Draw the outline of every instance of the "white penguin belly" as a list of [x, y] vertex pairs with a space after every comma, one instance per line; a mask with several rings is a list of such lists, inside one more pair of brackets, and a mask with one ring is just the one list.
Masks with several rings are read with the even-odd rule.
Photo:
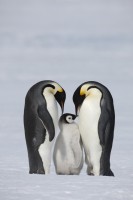
[[92, 166], [92, 173], [94, 173], [94, 175], [99, 175], [100, 171], [100, 159], [102, 151], [102, 149], [100, 143], [98, 132], [98, 124], [101, 112], [100, 103], [100, 99], [102, 98], [89, 97], [88, 95], [84, 101], [81, 107], [79, 114], [79, 127], [83, 143], [87, 158], [87, 161], [90, 166]]
[[[45, 169], [45, 174], [49, 174], [50, 170], [51, 158], [51, 154], [53, 143], [53, 141], [50, 142], [49, 139], [49, 134], [46, 130], [46, 135], [44, 143], [41, 144], [38, 150], [43, 163], [44, 171]], [[53, 94], [46, 93], [48, 94], [46, 94], [44, 93], [47, 104], [47, 109], [51, 116], [52, 117], [55, 129], [55, 133], [56, 131], [58, 120], [58, 110], [57, 103], [53, 95]]]

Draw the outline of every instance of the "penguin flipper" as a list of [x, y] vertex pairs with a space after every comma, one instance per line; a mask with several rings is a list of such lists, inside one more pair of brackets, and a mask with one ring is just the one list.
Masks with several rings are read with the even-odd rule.
[[[101, 175], [110, 176], [112, 174], [113, 176], [113, 173], [110, 168], [110, 156], [112, 147], [114, 131], [114, 124], [115, 116], [113, 106], [112, 108], [110, 104], [107, 105], [107, 103], [104, 98], [101, 101], [101, 115], [99, 121], [98, 127], [98, 131], [101, 147], [102, 145], [102, 153], [100, 161], [100, 173]], [[112, 173], [109, 172], [111, 171]]]
[[100, 161], [100, 174], [107, 176], [113, 176], [113, 171], [111, 174], [110, 171], [111, 171], [110, 166], [110, 155], [112, 147], [113, 140], [114, 124], [112, 123], [110, 114], [107, 110], [105, 113], [106, 119], [104, 124], [105, 125], [101, 124], [99, 135], [100, 141], [101, 146], [102, 144], [102, 153]]
[[49, 134], [49, 140], [50, 142], [54, 139], [55, 135], [55, 129], [52, 118], [49, 113], [47, 109], [44, 105], [40, 105], [38, 108], [38, 115], [41, 120], [43, 124], [47, 130]]
[[103, 147], [105, 144], [105, 132], [107, 124], [109, 120], [109, 114], [106, 107], [106, 102], [103, 98], [101, 101], [101, 114], [98, 125], [98, 131], [100, 142], [100, 143]]
[[[115, 115], [113, 107], [112, 108], [107, 106], [107, 104], [105, 100], [103, 98], [101, 101], [101, 115], [99, 121], [98, 127], [98, 131], [100, 142], [101, 145], [104, 146], [109, 142], [107, 141], [111, 139], [111, 142], [110, 140], [111, 144], [113, 140], [114, 128]], [[109, 137], [110, 139], [108, 139]]]

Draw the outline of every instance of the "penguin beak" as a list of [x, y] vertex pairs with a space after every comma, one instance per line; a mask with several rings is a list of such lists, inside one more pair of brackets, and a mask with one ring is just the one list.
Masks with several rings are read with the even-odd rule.
[[64, 105], [66, 97], [66, 94], [64, 90], [60, 91], [62, 92], [57, 91], [55, 95], [55, 98], [59, 104], [62, 110], [62, 115], [64, 111]]
[[64, 111], [64, 103], [63, 100], [60, 104], [62, 111], [62, 115]]
[[77, 105], [75, 105], [75, 112], [76, 116], [78, 116], [79, 108], [79, 106]]
[[75, 120], [77, 116], [78, 115], [72, 115], [72, 119]]

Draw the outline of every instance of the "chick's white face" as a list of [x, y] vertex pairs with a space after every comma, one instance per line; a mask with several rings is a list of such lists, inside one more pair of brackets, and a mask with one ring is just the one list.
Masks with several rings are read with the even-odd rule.
[[66, 116], [66, 121], [69, 123], [73, 123], [75, 121], [73, 120], [71, 115], [67, 115], [69, 116]]

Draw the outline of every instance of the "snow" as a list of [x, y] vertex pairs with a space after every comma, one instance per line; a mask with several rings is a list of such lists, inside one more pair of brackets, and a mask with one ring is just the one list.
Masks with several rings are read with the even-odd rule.
[[[5, 200], [16, 199], [33, 199], [37, 200], [46, 199], [54, 199], [63, 200], [68, 199], [72, 200], [89, 199], [99, 199], [106, 200], [119, 199], [128, 200], [133, 199], [133, 130], [132, 126], [133, 112], [133, 96], [132, 92], [133, 78], [133, 15], [132, 8], [133, 4], [132, 0], [114, 0], [110, 1], [74, 0], [37, 0], [24, 0], [16, 1], [0, 0], [0, 89], [1, 93], [0, 104], [0, 180], [0, 198]], [[67, 94], [67, 98], [65, 106], [65, 112], [74, 112], [74, 105], [72, 101], [72, 95], [75, 90], [82, 82], [92, 80], [99, 81], [109, 88], [113, 96], [115, 105], [116, 117], [116, 122], [114, 142], [111, 157], [111, 167], [116, 177], [93, 177], [85, 175], [86, 167], [85, 165], [82, 172], [79, 176], [57, 176], [54, 169], [53, 162], [51, 168], [51, 174], [47, 176], [39, 175], [28, 175], [28, 162], [27, 153], [24, 135], [23, 118], [24, 98], [29, 88], [38, 81], [48, 79], [55, 80], [63, 86]]]

